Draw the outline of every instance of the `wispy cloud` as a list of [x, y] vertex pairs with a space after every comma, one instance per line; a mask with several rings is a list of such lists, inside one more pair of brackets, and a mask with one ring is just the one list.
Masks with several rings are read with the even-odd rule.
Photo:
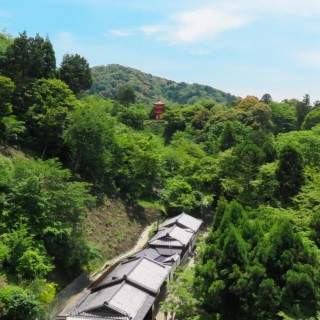
[[232, 12], [231, 10], [218, 8], [207, 7], [205, 8], [201, 8], [190, 11], [186, 11], [174, 14], [170, 17], [168, 22], [164, 24], [142, 26], [140, 30], [148, 36], [156, 36], [160, 39], [165, 40], [173, 44], [187, 44], [196, 43], [216, 37], [219, 34], [228, 30], [241, 28], [250, 22], [250, 19], [244, 15], [242, 15]]

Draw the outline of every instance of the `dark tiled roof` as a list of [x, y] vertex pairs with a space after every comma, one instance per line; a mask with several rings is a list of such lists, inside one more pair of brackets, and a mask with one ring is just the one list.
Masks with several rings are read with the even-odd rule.
[[183, 213], [179, 215], [170, 219], [165, 220], [163, 223], [161, 223], [159, 227], [161, 228], [166, 227], [170, 227], [176, 224], [176, 225], [180, 225], [182, 227], [188, 228], [192, 230], [193, 232], [197, 232], [201, 225], [203, 221], [199, 219], [193, 217], [185, 213]]
[[147, 256], [142, 256], [142, 257], [130, 260], [127, 260], [123, 262], [102, 280], [94, 289], [94, 292], [113, 283], [121, 281], [124, 279], [134, 283], [140, 287], [145, 289], [148, 291], [156, 293], [159, 289], [169, 273], [169, 268], [153, 260], [146, 257]]
[[122, 283], [112, 285], [95, 292], [88, 296], [81, 304], [78, 309], [72, 316], [82, 318], [80, 317], [103, 319], [123, 319], [142, 320], [150, 309], [155, 300], [156, 296], [151, 294], [123, 281]]
[[149, 240], [149, 244], [153, 246], [182, 247], [188, 245], [194, 234], [194, 232], [190, 229], [182, 228], [176, 225], [173, 226], [168, 228], [164, 228], [160, 230], [159, 231], [156, 235]]
[[175, 254], [176, 253], [181, 254], [182, 250], [181, 248], [173, 248], [159, 247], [155, 247], [155, 248], [159, 253], [160, 254], [164, 256], [171, 256]]

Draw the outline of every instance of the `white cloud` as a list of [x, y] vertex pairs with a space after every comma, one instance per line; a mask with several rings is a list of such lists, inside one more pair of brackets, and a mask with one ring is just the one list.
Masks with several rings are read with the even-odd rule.
[[150, 25], [141, 27], [140, 30], [148, 36], [155, 35], [159, 37], [160, 39], [168, 41], [173, 44], [188, 44], [195, 43], [215, 37], [221, 33], [228, 30], [241, 28], [250, 22], [249, 18], [243, 14], [238, 14], [233, 12], [227, 8], [222, 9], [218, 8], [207, 7], [178, 13], [171, 16], [168, 23], [161, 25]]

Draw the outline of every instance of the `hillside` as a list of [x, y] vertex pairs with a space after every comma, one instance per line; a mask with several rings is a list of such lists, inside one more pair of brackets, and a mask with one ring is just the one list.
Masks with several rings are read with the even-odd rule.
[[133, 88], [136, 94], [136, 101], [151, 104], [160, 98], [165, 101], [182, 104], [191, 104], [202, 99], [207, 99], [216, 101], [220, 103], [230, 102], [236, 99], [236, 97], [232, 95], [208, 86], [197, 84], [188, 84], [184, 82], [179, 83], [169, 80], [151, 75], [135, 69], [115, 64], [112, 64], [105, 66], [92, 67], [93, 84], [89, 92], [91, 94], [98, 94], [106, 98], [113, 98], [117, 93], [119, 86], [123, 85]]

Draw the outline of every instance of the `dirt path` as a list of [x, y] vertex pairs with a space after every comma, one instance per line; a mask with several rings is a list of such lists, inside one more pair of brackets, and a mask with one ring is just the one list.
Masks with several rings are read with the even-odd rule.
[[[122, 260], [134, 254], [144, 248], [147, 243], [149, 238], [149, 234], [151, 230], [153, 225], [150, 225], [145, 228], [141, 234], [136, 244], [133, 248], [122, 254], [108, 261], [104, 264], [102, 268], [95, 272], [91, 275], [90, 280], [93, 282], [99, 278], [103, 274], [106, 272], [113, 266]], [[64, 319], [74, 310], [77, 305], [85, 296], [89, 294], [88, 288], [84, 288], [81, 292], [77, 294], [70, 298], [68, 302], [66, 307], [60, 312], [58, 318]]]

